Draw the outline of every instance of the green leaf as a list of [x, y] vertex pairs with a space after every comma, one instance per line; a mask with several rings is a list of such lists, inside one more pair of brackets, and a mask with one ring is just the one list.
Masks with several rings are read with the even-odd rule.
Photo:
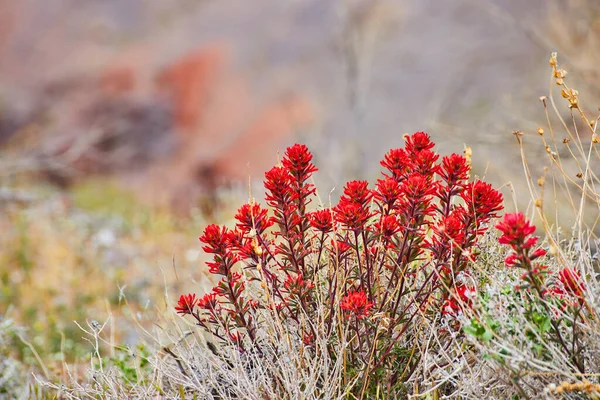
[[493, 337], [493, 330], [488, 328], [480, 323], [477, 319], [473, 318], [471, 321], [471, 325], [463, 327], [463, 331], [468, 334], [484, 341], [489, 342]]

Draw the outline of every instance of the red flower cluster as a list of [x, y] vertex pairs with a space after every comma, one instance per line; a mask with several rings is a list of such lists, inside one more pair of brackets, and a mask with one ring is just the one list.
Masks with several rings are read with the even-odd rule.
[[183, 315], [188, 314], [192, 314], [196, 305], [196, 294], [188, 294], [186, 295], [181, 295], [178, 302], [177, 306], [175, 308], [177, 312]]
[[335, 214], [335, 220], [340, 223], [345, 227], [351, 230], [357, 231], [365, 228], [367, 222], [371, 215], [369, 209], [369, 202], [372, 196], [372, 192], [368, 188], [368, 182], [364, 181], [351, 181], [346, 184], [343, 195], [341, 196], [339, 204], [334, 208]]
[[566, 292], [574, 297], [579, 299], [583, 299], [584, 295], [584, 291], [586, 290], [584, 283], [582, 281], [581, 274], [577, 271], [573, 269], [569, 268], [563, 268], [559, 273], [558, 278]]
[[510, 246], [512, 251], [505, 259], [505, 264], [509, 267], [516, 267], [521, 268], [535, 272], [542, 272], [545, 268], [536, 268], [531, 262], [547, 254], [543, 248], [538, 248], [532, 251], [531, 248], [537, 244], [538, 240], [538, 236], [531, 236], [537, 228], [529, 222], [522, 213], [509, 213], [505, 215], [503, 220], [496, 225], [496, 228], [503, 233], [498, 240], [500, 244], [505, 244]]
[[273, 225], [273, 221], [268, 216], [268, 210], [264, 209], [257, 202], [252, 204], [245, 204], [240, 208], [234, 218], [238, 221], [237, 227], [240, 231], [247, 234], [253, 230], [257, 234], [261, 234], [271, 226]]
[[372, 303], [368, 302], [367, 297], [364, 291], [351, 291], [343, 298], [340, 305], [341, 309], [345, 310], [349, 312], [346, 318], [351, 318], [352, 315], [359, 319], [366, 317], [368, 315], [369, 311], [373, 305]]
[[503, 234], [498, 242], [511, 246], [511, 252], [505, 259], [505, 264], [509, 267], [520, 268], [526, 271], [521, 278], [525, 281], [525, 285], [520, 285], [519, 288], [533, 288], [542, 299], [547, 293], [562, 300], [567, 294], [583, 301], [585, 286], [578, 271], [568, 268], [562, 269], [557, 275], [561, 286], [555, 285], [547, 290], [546, 278], [549, 274], [547, 267], [536, 262], [537, 259], [546, 255], [546, 251], [541, 248], [532, 248], [538, 243], [538, 237], [532, 235], [536, 228], [520, 213], [513, 214], [507, 214], [497, 227]]
[[502, 221], [496, 225], [496, 228], [503, 233], [499, 239], [499, 243], [510, 245], [515, 250], [519, 248], [528, 249], [536, 245], [538, 238], [534, 236], [528, 237], [535, 232], [536, 227], [529, 222], [522, 213], [507, 213]]
[[331, 211], [327, 209], [323, 209], [325, 210], [320, 210], [313, 212], [309, 214], [310, 224], [313, 228], [325, 234], [329, 233], [329, 232], [333, 231], [334, 226], [333, 225], [333, 216]]
[[463, 285], [457, 286], [453, 296], [446, 299], [442, 306], [442, 313], [447, 315], [451, 315], [455, 316], [461, 313], [461, 307], [467, 306], [471, 306], [473, 300], [477, 294], [476, 290], [474, 288]]
[[452, 195], [459, 194], [462, 190], [469, 177], [470, 166], [466, 161], [465, 157], [457, 154], [453, 154], [449, 156], [443, 157], [441, 167], [438, 173], [448, 189], [448, 193]]
[[529, 222], [522, 213], [509, 213], [505, 214], [504, 219], [497, 224], [495, 227], [503, 233], [498, 240], [501, 244], [509, 245], [513, 251], [505, 258], [505, 264], [510, 267], [517, 267], [527, 269], [533, 269], [532, 261], [546, 254], [545, 250], [539, 248], [532, 251], [531, 248], [537, 244], [538, 240], [538, 236], [531, 236], [537, 228]]
[[304, 280], [302, 274], [295, 276], [290, 276], [284, 281], [284, 286], [287, 292], [291, 295], [296, 296], [300, 298], [307, 296], [314, 287], [314, 283]]

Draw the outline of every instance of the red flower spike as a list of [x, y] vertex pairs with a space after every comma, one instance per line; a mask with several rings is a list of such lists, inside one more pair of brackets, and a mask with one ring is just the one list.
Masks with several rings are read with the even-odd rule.
[[386, 154], [380, 164], [392, 173], [392, 178], [398, 182], [405, 178], [409, 171], [411, 167], [412, 163], [407, 153], [404, 149], [392, 149]]
[[573, 296], [583, 300], [585, 286], [582, 281], [580, 273], [574, 269], [569, 268], [565, 268], [559, 272], [559, 280], [562, 284], [566, 292]]
[[280, 166], [276, 166], [264, 174], [265, 176], [264, 186], [267, 191], [265, 199], [270, 206], [276, 206], [278, 202], [282, 201], [283, 199], [287, 199], [292, 195], [291, 188], [292, 177], [286, 168]]
[[376, 200], [382, 205], [387, 206], [388, 210], [393, 210], [401, 195], [400, 187], [397, 181], [391, 178], [386, 178], [384, 179], [379, 179], [376, 184], [377, 189], [373, 194]]
[[240, 208], [235, 216], [235, 219], [240, 222], [235, 226], [243, 232], [248, 233], [253, 229], [255, 229], [256, 233], [260, 235], [274, 223], [267, 217], [268, 210], [261, 208], [260, 204], [256, 203], [251, 204], [245, 204]]
[[432, 149], [435, 145], [431, 140], [429, 135], [424, 132], [415, 132], [414, 134], [405, 136], [405, 145], [406, 151], [410, 154], [415, 154], [424, 150]]
[[401, 230], [401, 226], [397, 218], [393, 215], [388, 215], [390, 216], [385, 216], [381, 218], [381, 220], [374, 225], [378, 232], [380, 232], [382, 236], [389, 239]]
[[424, 150], [415, 154], [412, 159], [413, 165], [412, 172], [418, 173], [424, 176], [432, 178], [434, 173], [438, 171], [439, 167], [435, 164], [439, 157], [440, 156], [436, 154], [430, 150]]
[[347, 228], [356, 231], [364, 229], [366, 223], [370, 216], [369, 211], [359, 204], [348, 202], [341, 202], [334, 208], [335, 216], [335, 220]]
[[227, 229], [214, 224], [211, 224], [206, 227], [203, 234], [199, 239], [201, 242], [206, 244], [206, 246], [203, 246], [203, 250], [208, 253], [216, 254], [225, 252], [228, 246], [229, 236]]
[[498, 239], [500, 244], [506, 244], [510, 245], [514, 248], [525, 245], [528, 236], [535, 232], [535, 226], [525, 219], [525, 216], [521, 212], [517, 213], [509, 213], [505, 214], [504, 219], [496, 225], [496, 228], [504, 234]]
[[212, 310], [216, 309], [219, 302], [218, 302], [217, 297], [216, 299], [217, 294], [213, 292], [205, 295], [201, 298], [199, 299], [197, 304], [199, 308], [207, 310]]
[[344, 189], [344, 193], [339, 202], [347, 202], [361, 205], [365, 207], [371, 199], [373, 194], [368, 188], [368, 181], [358, 181], [354, 180], [356, 181], [351, 181], [346, 184]]
[[401, 202], [401, 209], [406, 210], [409, 208], [415, 208], [415, 213], [426, 216], [432, 214], [435, 210], [431, 205], [432, 196], [436, 193], [436, 185], [431, 182], [425, 177], [420, 174], [411, 174], [411, 175], [400, 184], [400, 188], [403, 195]]
[[288, 170], [290, 174], [294, 176], [298, 181], [303, 182], [310, 178], [311, 175], [318, 170], [311, 162], [313, 156], [305, 145], [296, 144], [286, 149], [284, 160], [283, 158], [282, 162], [283, 166]]
[[369, 311], [373, 304], [367, 301], [367, 297], [364, 291], [352, 291], [345, 296], [342, 300], [340, 306], [342, 309], [352, 313], [347, 316], [348, 320], [354, 314], [358, 319], [362, 319], [368, 315]]
[[187, 314], [192, 314], [196, 303], [196, 294], [188, 294], [186, 295], [181, 295], [178, 302], [177, 306], [175, 308], [178, 314], [186, 315]]
[[461, 194], [461, 196], [467, 204], [470, 210], [474, 213], [477, 220], [481, 223], [489, 221], [489, 219], [497, 217], [496, 211], [497, 212], [503, 209], [503, 197], [501, 193], [496, 190], [489, 184], [479, 180], [473, 183], [467, 184], [464, 191]]
[[441, 167], [438, 172], [440, 176], [445, 183], [449, 187], [462, 186], [469, 178], [470, 167], [465, 157], [456, 153], [449, 156], [443, 157]]
[[253, 240], [248, 237], [247, 232], [243, 232], [239, 230], [235, 230], [230, 233], [229, 242], [230, 246], [236, 251], [238, 260], [244, 260], [251, 259], [255, 258], [257, 254], [255, 250], [256, 248], [255, 243], [253, 246]]
[[328, 209], [320, 210], [308, 214], [310, 225], [315, 229], [323, 233], [330, 233], [333, 229], [333, 215], [332, 211]]
[[445, 245], [462, 246], [465, 239], [465, 230], [460, 211], [453, 211], [448, 217], [443, 217], [441, 221], [433, 227], [434, 236], [432, 237], [434, 245]]

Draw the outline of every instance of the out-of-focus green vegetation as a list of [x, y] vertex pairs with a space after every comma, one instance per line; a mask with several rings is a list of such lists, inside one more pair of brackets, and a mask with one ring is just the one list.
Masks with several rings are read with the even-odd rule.
[[[181, 289], [183, 281], [203, 281], [204, 267], [200, 257], [200, 247], [196, 239], [203, 223], [201, 217], [179, 218], [169, 212], [141, 204], [133, 194], [109, 180], [91, 179], [65, 192], [51, 189], [33, 182], [20, 187], [36, 194], [34, 201], [6, 205], [0, 217], [0, 316], [23, 328], [20, 334], [30, 345], [26, 344], [15, 336], [4, 344], [4, 351], [35, 371], [47, 370], [52, 375], [62, 373], [62, 362], [77, 364], [86, 361], [91, 350], [90, 343], [82, 339], [82, 332], [75, 322], [111, 320], [113, 342], [136, 346], [137, 340], [130, 317], [136, 313], [152, 313], [167, 306], [162, 300], [165, 289]], [[126, 359], [115, 354], [116, 363], [126, 369]]]

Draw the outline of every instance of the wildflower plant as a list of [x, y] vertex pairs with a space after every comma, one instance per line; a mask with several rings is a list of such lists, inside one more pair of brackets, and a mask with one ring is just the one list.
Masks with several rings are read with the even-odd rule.
[[[253, 200], [239, 208], [235, 218], [237, 223], [234, 229], [212, 225], [206, 227], [200, 240], [213, 259], [208, 265], [210, 271], [221, 279], [212, 291], [199, 298], [194, 294], [182, 295], [176, 308], [178, 313], [189, 316], [224, 346], [233, 346], [239, 354], [278, 359], [277, 349], [268, 346], [265, 333], [275, 320], [289, 343], [295, 343], [307, 357], [318, 357], [321, 352], [343, 366], [342, 378], [349, 391], [362, 395], [376, 391], [396, 394], [416, 371], [420, 358], [416, 333], [419, 320], [434, 321], [445, 317], [454, 328], [460, 325], [457, 316], [477, 300], [476, 288], [463, 283], [479, 253], [478, 241], [502, 207], [502, 195], [490, 185], [480, 180], [470, 181], [470, 161], [458, 154], [441, 157], [434, 151], [434, 144], [425, 132], [405, 136], [405, 147], [389, 150], [381, 163], [385, 170], [372, 189], [366, 181], [347, 182], [337, 206], [325, 207], [315, 204], [318, 198], [311, 177], [317, 170], [306, 146], [297, 144], [287, 149], [282, 162], [265, 173], [266, 208]], [[328, 378], [320, 376], [321, 384]]]

